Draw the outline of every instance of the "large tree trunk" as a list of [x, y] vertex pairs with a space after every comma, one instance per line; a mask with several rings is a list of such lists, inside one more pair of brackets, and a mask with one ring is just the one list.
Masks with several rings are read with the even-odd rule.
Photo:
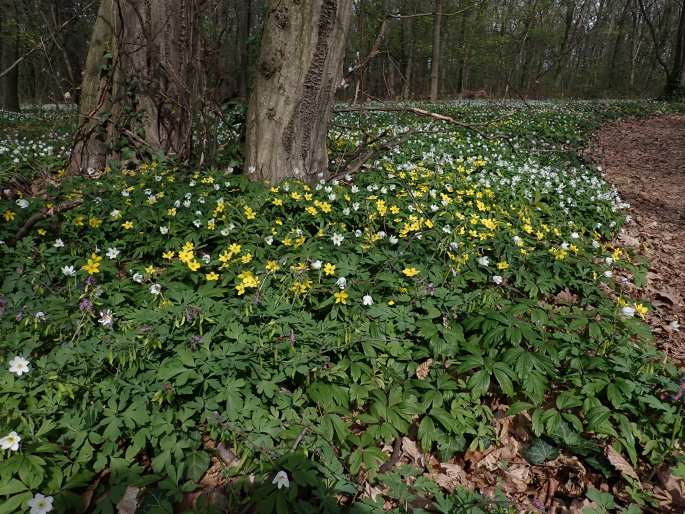
[[441, 41], [442, 19], [443, 9], [442, 4], [442, 0], [435, 0], [434, 7], [434, 15], [432, 52], [431, 65], [431, 84], [430, 97], [431, 101], [437, 101], [439, 96], [440, 63], [441, 53]]
[[248, 91], [249, 69], [249, 39], [251, 26], [252, 12], [252, 0], [242, 0], [241, 5], [238, 9], [239, 14], [238, 19], [239, 52], [239, 79], [238, 83], [239, 95], [242, 100], [247, 100]]
[[[2, 10], [0, 13], [0, 73], [12, 66], [19, 57], [19, 47], [20, 45], [18, 27], [18, 12], [16, 0], [5, 0], [0, 3]], [[0, 109], [18, 112], [20, 108], [18, 93], [19, 65], [15, 67], [3, 76], [0, 80]]]
[[337, 88], [341, 81], [345, 41], [352, 15], [352, 0], [270, 0], [264, 27], [261, 49], [248, 110], [246, 166], [253, 178], [275, 183], [290, 176], [310, 180], [327, 171], [328, 163], [326, 144], [328, 126]]
[[[198, 7], [195, 0], [102, 0], [84, 71], [80, 112], [80, 128], [70, 162], [70, 171], [77, 172], [103, 168], [109, 159], [140, 158], [162, 152], [185, 162], [192, 154], [192, 125], [198, 99]], [[126, 141], [126, 145], [120, 148], [120, 141]]]

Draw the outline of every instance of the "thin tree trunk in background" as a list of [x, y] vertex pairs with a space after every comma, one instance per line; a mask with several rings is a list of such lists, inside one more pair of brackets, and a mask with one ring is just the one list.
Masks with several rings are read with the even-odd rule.
[[664, 92], [664, 96], [668, 98], [675, 96], [685, 96], [685, 91], [682, 90], [685, 88], [685, 0], [683, 0], [680, 13], [677, 32], [675, 38], [672, 67], [668, 75]]
[[471, 10], [472, 9], [466, 9], [461, 15], [460, 41], [461, 41], [460, 55], [458, 67], [458, 72], [457, 87], [459, 93], [463, 93], [466, 86], [466, 74], [467, 58], [469, 49], [467, 33]]
[[440, 65], [441, 51], [441, 37], [442, 21], [443, 7], [442, 0], [434, 0], [434, 14], [432, 51], [431, 66], [431, 80], [430, 97], [431, 101], [437, 101], [439, 97]]
[[[410, 99], [412, 95], [412, 87], [413, 71], [415, 47], [414, 22], [414, 18], [406, 18], [401, 20], [402, 40], [402, 49], [406, 59], [404, 63], [404, 79], [401, 96], [403, 100]], [[402, 12], [406, 14], [406, 2], [402, 2], [403, 8]], [[407, 54], [407, 45], [409, 46]]]
[[328, 170], [327, 133], [336, 91], [341, 82], [345, 41], [351, 21], [353, 0], [270, 0], [264, 27], [261, 49], [248, 110], [246, 152], [246, 167], [252, 178], [275, 183], [287, 177], [297, 177], [312, 181]]
[[[19, 49], [20, 45], [19, 32], [17, 23], [18, 19], [18, 10], [16, 1], [5, 0], [0, 3], [1, 10], [0, 15], [0, 71], [7, 69], [19, 58]], [[0, 109], [17, 112], [20, 110], [20, 106], [18, 94], [19, 70], [19, 66], [16, 66], [0, 79]], [[7, 37], [3, 34], [9, 34]]]
[[561, 83], [559, 82], [565, 61], [566, 50], [569, 43], [574, 16], [575, 0], [566, 0], [566, 7], [564, 25], [564, 34], [558, 51], [558, 55], [554, 70], [553, 77], [554, 82], [558, 87]]
[[624, 37], [624, 32], [629, 9], [633, 0], [627, 0], [619, 20], [617, 32], [612, 51], [608, 69], [608, 85], [616, 84], [619, 82], [618, 71], [622, 45]]

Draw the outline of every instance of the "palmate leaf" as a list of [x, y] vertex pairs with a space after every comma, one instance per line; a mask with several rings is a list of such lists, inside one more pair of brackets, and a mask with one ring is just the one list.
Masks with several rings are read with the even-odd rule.
[[558, 457], [559, 453], [558, 449], [541, 438], [535, 438], [529, 447], [525, 449], [523, 454], [528, 462], [534, 465], [541, 465]]

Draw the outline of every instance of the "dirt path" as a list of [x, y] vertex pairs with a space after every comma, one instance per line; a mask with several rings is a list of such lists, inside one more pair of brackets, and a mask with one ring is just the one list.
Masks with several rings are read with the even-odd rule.
[[633, 222], [627, 225], [621, 238], [623, 244], [634, 247], [650, 261], [646, 287], [635, 293], [652, 304], [654, 308], [648, 319], [655, 333], [657, 345], [681, 365], [685, 365], [685, 116], [671, 115], [641, 120], [627, 120], [608, 125], [597, 134], [588, 154], [603, 168], [606, 180], [617, 188], [624, 200], [630, 203]]

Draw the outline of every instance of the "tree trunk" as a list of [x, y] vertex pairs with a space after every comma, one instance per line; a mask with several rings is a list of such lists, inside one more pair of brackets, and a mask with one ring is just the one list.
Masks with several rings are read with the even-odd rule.
[[[174, 156], [180, 161], [188, 160], [192, 154], [192, 124], [197, 104], [198, 74], [197, 66], [198, 46], [198, 8], [195, 0], [102, 0], [92, 37], [84, 72], [80, 110], [80, 127], [70, 161], [69, 170], [75, 172], [104, 168], [108, 159], [140, 158], [162, 152]], [[127, 143], [120, 147], [122, 140]]]
[[[0, 72], [4, 71], [12, 65], [19, 57], [19, 49], [20, 43], [18, 25], [18, 11], [16, 1], [4, 1], [0, 3], [3, 8], [0, 14]], [[17, 112], [20, 110], [18, 93], [19, 65], [0, 78], [0, 109]]]
[[310, 180], [327, 171], [328, 161], [326, 144], [328, 126], [337, 88], [341, 81], [345, 41], [352, 17], [352, 0], [270, 0], [264, 26], [260, 55], [248, 110], [246, 154], [246, 168], [253, 178], [275, 183], [290, 176]]
[[679, 20], [674, 48], [672, 67], [668, 74], [664, 94], [665, 98], [685, 97], [685, 0], [683, 0]]
[[251, 26], [251, 20], [252, 0], [243, 0], [242, 4], [239, 8], [238, 33], [240, 41], [239, 42], [239, 95], [242, 100], [247, 100], [248, 95], [249, 65], [249, 38]]
[[439, 69], [440, 65], [441, 49], [441, 40], [442, 18], [443, 11], [442, 0], [435, 0], [434, 7], [433, 41], [432, 46], [431, 71], [431, 84], [430, 97], [431, 101], [437, 101], [439, 97], [439, 85], [440, 73]]

